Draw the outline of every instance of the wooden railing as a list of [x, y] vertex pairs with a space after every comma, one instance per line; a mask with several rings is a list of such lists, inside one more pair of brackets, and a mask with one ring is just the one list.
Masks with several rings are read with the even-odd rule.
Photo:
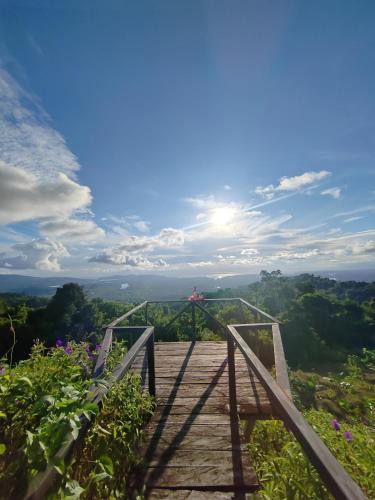
[[[358, 486], [346, 472], [293, 404], [288, 375], [288, 371], [283, 348], [278, 320], [255, 306], [240, 298], [223, 298], [221, 299], [207, 299], [189, 302], [185, 300], [169, 301], [147, 301], [140, 304], [106, 326], [101, 349], [93, 373], [93, 384], [90, 389], [88, 400], [98, 404], [114, 383], [122, 378], [131, 366], [138, 353], [146, 346], [148, 365], [148, 385], [150, 394], [155, 395], [154, 327], [149, 325], [149, 304], [186, 304], [164, 328], [167, 328], [184, 313], [191, 310], [192, 324], [192, 341], [196, 341], [196, 310], [199, 310], [207, 316], [226, 337], [228, 345], [228, 359], [232, 366], [232, 374], [235, 374], [234, 357], [234, 350], [239, 348], [248, 365], [255, 373], [266, 390], [278, 416], [294, 434], [329, 489], [336, 499], [353, 500], [362, 500], [366, 498]], [[241, 330], [271, 328], [273, 341], [276, 378], [275, 380], [266, 368], [241, 336]], [[226, 325], [222, 323], [203, 306], [217, 302], [238, 302], [252, 311], [257, 322], [248, 324]], [[119, 332], [140, 335], [120, 363], [113, 371], [105, 385], [95, 385], [96, 380], [103, 375], [108, 355], [112, 346], [113, 334]], [[40, 473], [29, 486], [25, 499], [30, 500], [39, 500], [44, 499], [56, 483], [58, 475], [54, 468], [49, 465], [46, 470]], [[133, 314], [144, 308], [146, 326], [117, 326], [121, 322], [130, 318]], [[65, 444], [58, 452], [54, 458], [68, 460], [76, 442], [70, 434]], [[81, 427], [78, 438], [82, 438], [90, 423], [86, 415], [81, 415]], [[235, 393], [235, 379], [232, 378], [232, 388]], [[260, 322], [263, 317], [267, 322]]]
[[[126, 354], [122, 360], [111, 373], [109, 377], [103, 383], [97, 384], [93, 383], [89, 390], [87, 401], [100, 405], [103, 398], [115, 383], [121, 380], [130, 368], [136, 357], [143, 348], [146, 347], [148, 364], [148, 385], [150, 394], [155, 396], [155, 373], [154, 350], [154, 328], [150, 326], [144, 326], [143, 332]], [[29, 486], [24, 498], [26, 500], [43, 500], [54, 487], [59, 479], [59, 474], [53, 466], [49, 464], [46, 469], [38, 474], [33, 480]], [[79, 431], [78, 438], [74, 439], [71, 433], [67, 434], [64, 444], [56, 454], [52, 462], [57, 463], [61, 460], [68, 461], [77, 442], [82, 439], [92, 419], [86, 412], [79, 416], [81, 424]], [[109, 351], [112, 340], [112, 329], [108, 328], [98, 358], [97, 366], [95, 368], [97, 377], [104, 372], [105, 361]], [[134, 328], [129, 326], [128, 331]]]
[[[339, 463], [294, 405], [287, 393], [285, 385], [283, 390], [260, 361], [238, 332], [236, 325], [228, 325], [228, 335], [231, 342], [240, 350], [249, 366], [255, 373], [267, 391], [269, 397], [279, 416], [293, 433], [301, 445], [306, 454], [317, 470], [327, 487], [336, 499], [351, 500], [360, 500], [366, 498], [361, 490]], [[282, 352], [279, 350], [279, 360], [282, 356]]]

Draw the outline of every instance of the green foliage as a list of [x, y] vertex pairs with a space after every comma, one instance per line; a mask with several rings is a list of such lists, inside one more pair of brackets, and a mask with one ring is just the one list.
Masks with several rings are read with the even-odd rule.
[[[375, 466], [375, 437], [373, 432], [375, 425], [375, 351], [364, 349], [361, 356], [350, 355], [346, 364], [341, 365], [343, 371], [322, 376], [317, 373], [291, 372], [290, 377], [294, 401], [310, 424], [350, 475], [361, 487], [369, 498], [375, 498], [375, 487], [371, 477]], [[261, 498], [274, 500], [287, 498], [300, 499], [313, 499], [330, 498], [316, 471], [312, 466], [294, 437], [284, 427], [281, 421], [257, 421], [252, 431], [249, 448], [262, 483]], [[341, 429], [335, 430], [331, 423], [335, 417], [339, 423]]]
[[295, 402], [302, 411], [307, 408], [323, 409], [332, 413], [338, 418], [343, 418], [352, 423], [358, 422], [375, 427], [375, 352], [364, 348], [362, 356], [352, 355], [348, 356], [347, 363], [342, 365], [342, 371], [323, 376], [317, 373], [304, 372], [300, 370], [296, 372], [291, 372], [290, 377]]
[[[54, 457], [69, 433], [76, 439], [81, 425], [80, 414], [84, 414], [89, 417], [98, 411], [97, 406], [87, 402], [86, 397], [91, 381], [91, 374], [96, 358], [95, 350], [90, 348], [87, 343], [70, 342], [64, 346], [47, 349], [40, 343], [35, 344], [29, 359], [12, 368], [3, 362], [0, 373], [0, 408], [4, 409], [0, 414], [0, 497], [22, 497], [22, 490], [31, 479], [48, 464], [53, 464], [64, 479], [62, 496], [76, 495], [75, 499], [83, 493], [89, 497], [94, 490], [101, 498], [107, 497], [103, 492], [124, 488], [123, 471], [135, 462], [134, 448], [144, 421], [151, 414], [153, 402], [149, 395], [142, 392], [139, 377], [130, 375], [114, 385], [104, 401], [102, 411], [88, 432], [88, 437], [75, 456], [74, 474], [61, 462], [56, 463]], [[108, 360], [105, 376], [115, 367], [127, 351], [123, 343], [115, 342]], [[118, 471], [118, 479], [113, 479]]]
[[56, 451], [60, 447], [67, 432], [71, 431], [74, 437], [77, 433], [80, 425], [78, 416], [82, 411], [93, 412], [95, 408], [86, 405], [84, 401], [90, 381], [90, 375], [94, 361], [93, 355], [88, 353], [87, 344], [71, 344], [46, 351], [42, 343], [36, 343], [33, 348], [30, 358], [11, 368], [3, 363], [3, 374], [0, 378], [0, 406], [3, 410], [0, 421], [0, 442], [6, 444], [6, 449], [0, 458], [0, 493], [6, 488], [7, 494], [14, 493], [15, 497], [19, 488], [47, 464]]
[[153, 411], [153, 402], [148, 393], [142, 393], [139, 376], [128, 374], [124, 379], [113, 387], [104, 401], [100, 413], [91, 427], [81, 448], [76, 450], [72, 463], [65, 475], [65, 480], [60, 492], [66, 494], [66, 489], [78, 484], [83, 488], [81, 498], [122, 498], [126, 497], [130, 469], [139, 462], [139, 458], [135, 452], [136, 445], [141, 436], [143, 425]]
[[[318, 500], [331, 498], [314, 468], [291, 433], [286, 430], [281, 421], [257, 421], [252, 431], [249, 449], [262, 484], [261, 497], [268, 500], [301, 499]], [[375, 465], [375, 440], [372, 430], [363, 424], [350, 424], [343, 422], [339, 431], [335, 430], [331, 424], [333, 416], [324, 410], [310, 410], [305, 412], [305, 416], [314, 429], [354, 480], [358, 483], [369, 498], [375, 498], [375, 487], [372, 476]], [[344, 432], [350, 432], [350, 439], [345, 439]]]

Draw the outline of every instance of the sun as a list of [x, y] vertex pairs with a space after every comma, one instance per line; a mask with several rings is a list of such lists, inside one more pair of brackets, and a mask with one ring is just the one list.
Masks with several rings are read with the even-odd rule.
[[221, 207], [213, 210], [210, 217], [210, 221], [213, 225], [218, 226], [224, 226], [231, 222], [233, 219], [235, 214], [235, 210], [233, 208], [229, 207]]

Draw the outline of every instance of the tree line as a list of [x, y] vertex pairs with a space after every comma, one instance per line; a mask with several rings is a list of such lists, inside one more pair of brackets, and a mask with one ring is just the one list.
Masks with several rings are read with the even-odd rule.
[[[206, 298], [241, 297], [282, 320], [282, 332], [287, 359], [291, 366], [306, 366], [321, 362], [339, 361], [341, 354], [344, 358], [348, 352], [355, 352], [364, 347], [375, 348], [375, 283], [355, 282], [341, 282], [305, 273], [294, 277], [286, 277], [278, 270], [270, 272], [264, 271], [260, 272], [260, 280], [245, 287], [229, 288], [210, 293], [203, 293]], [[79, 340], [100, 341], [103, 326], [132, 308], [133, 304], [105, 300], [98, 298], [88, 300], [79, 284], [69, 283], [57, 289], [55, 295], [50, 299], [12, 294], [0, 294], [0, 357], [8, 351], [14, 340], [9, 330], [10, 318], [17, 333], [13, 359], [21, 359], [26, 357], [35, 339], [40, 339], [48, 346], [55, 345], [57, 338]], [[155, 326], [156, 340], [191, 340], [193, 327], [191, 311], [187, 310], [173, 323], [169, 324], [182, 305], [158, 304], [149, 307], [149, 322]], [[233, 303], [206, 303], [205, 307], [223, 324], [255, 322], [252, 312]], [[215, 322], [196, 310], [197, 339], [214, 340], [224, 336]], [[145, 324], [144, 311], [138, 311], [127, 324]]]

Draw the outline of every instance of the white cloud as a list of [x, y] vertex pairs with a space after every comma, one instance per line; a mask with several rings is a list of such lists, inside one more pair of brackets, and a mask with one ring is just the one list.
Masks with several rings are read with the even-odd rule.
[[325, 178], [332, 173], [324, 170], [319, 172], [309, 171], [297, 176], [289, 177], [284, 176], [280, 179], [279, 183], [276, 187], [272, 184], [264, 187], [258, 186], [255, 191], [258, 194], [268, 199], [272, 199], [277, 192], [293, 191], [297, 191], [303, 188], [308, 187], [317, 182]]
[[373, 240], [369, 240], [369, 241], [361, 243], [356, 243], [349, 249], [355, 254], [375, 254], [375, 241]]
[[166, 262], [162, 259], [151, 260], [141, 255], [131, 255], [127, 253], [123, 250], [119, 248], [113, 249], [106, 249], [101, 253], [89, 259], [90, 262], [93, 262], [118, 266], [131, 267], [135, 267], [144, 270], [166, 267], [167, 266]]
[[68, 257], [69, 253], [63, 244], [45, 239], [37, 239], [30, 242], [16, 244], [12, 246], [13, 253], [17, 255], [6, 256], [4, 253], [0, 255], [0, 267], [10, 269], [34, 269], [48, 271], [60, 271], [60, 259], [63, 257]]
[[355, 217], [351, 217], [343, 220], [344, 223], [348, 223], [353, 222], [358, 220], [363, 219], [363, 216], [353, 216]]
[[45, 179], [49, 177], [53, 177], [58, 173], [64, 173], [70, 176], [80, 168], [76, 157], [69, 149], [62, 135], [51, 126], [51, 120], [41, 107], [37, 99], [24, 91], [16, 81], [4, 70], [0, 68], [0, 159], [9, 165], [21, 168], [41, 176]]
[[122, 250], [128, 252], [150, 251], [156, 248], [170, 248], [179, 247], [184, 244], [184, 231], [172, 228], [163, 228], [158, 235], [148, 237], [146, 236], [137, 236], [133, 235], [126, 238], [119, 247]]
[[39, 219], [47, 216], [50, 217], [65, 218], [71, 215], [76, 210], [84, 209], [91, 203], [92, 197], [89, 188], [81, 185], [70, 179], [63, 173], [59, 173], [54, 180], [49, 179], [43, 181], [32, 173], [17, 167], [11, 167], [0, 161], [0, 224], [8, 224], [26, 220]]
[[230, 185], [226, 184], [225, 186], [224, 184], [224, 189], [227, 190], [231, 190], [232, 188]]
[[241, 255], [255, 255], [259, 254], [259, 251], [257, 249], [251, 248], [247, 248], [249, 249], [245, 249], [241, 250]]
[[112, 248], [108, 248], [88, 260], [92, 262], [115, 265], [122, 265], [132, 267], [137, 267], [143, 269], [149, 269], [166, 267], [167, 263], [162, 259], [155, 259], [150, 258], [144, 254], [152, 251], [157, 248], [164, 248], [168, 249], [180, 247], [184, 244], [184, 235], [183, 231], [172, 228], [164, 228], [156, 236], [140, 236], [132, 235], [125, 238], [119, 246]]
[[101, 239], [106, 235], [103, 229], [97, 226], [95, 222], [91, 220], [81, 219], [53, 219], [51, 220], [44, 221], [39, 224], [39, 229], [42, 235], [51, 238], [57, 239], [65, 242], [84, 243], [91, 241], [97, 241]]
[[207, 214], [202, 212], [201, 212], [196, 215], [196, 219], [199, 221], [201, 221], [207, 218]]
[[334, 188], [330, 188], [322, 191], [320, 194], [323, 195], [327, 195], [332, 197], [335, 199], [336, 199], [340, 198], [341, 194], [341, 188], [335, 187]]
[[196, 268], [209, 267], [214, 265], [214, 262], [212, 261], [199, 261], [197, 262], [189, 262], [186, 264], [190, 267]]
[[272, 255], [271, 258], [273, 260], [288, 260], [286, 261], [303, 260], [310, 259], [317, 256], [321, 255], [321, 251], [316, 248], [311, 250], [306, 251], [296, 252], [283, 251], [278, 254]]
[[369, 213], [375, 212], [375, 205], [366, 205], [368, 206], [364, 206], [353, 209], [348, 211], [342, 212], [335, 214], [330, 218], [333, 218], [346, 217], [359, 214], [362, 213], [371, 212]]

